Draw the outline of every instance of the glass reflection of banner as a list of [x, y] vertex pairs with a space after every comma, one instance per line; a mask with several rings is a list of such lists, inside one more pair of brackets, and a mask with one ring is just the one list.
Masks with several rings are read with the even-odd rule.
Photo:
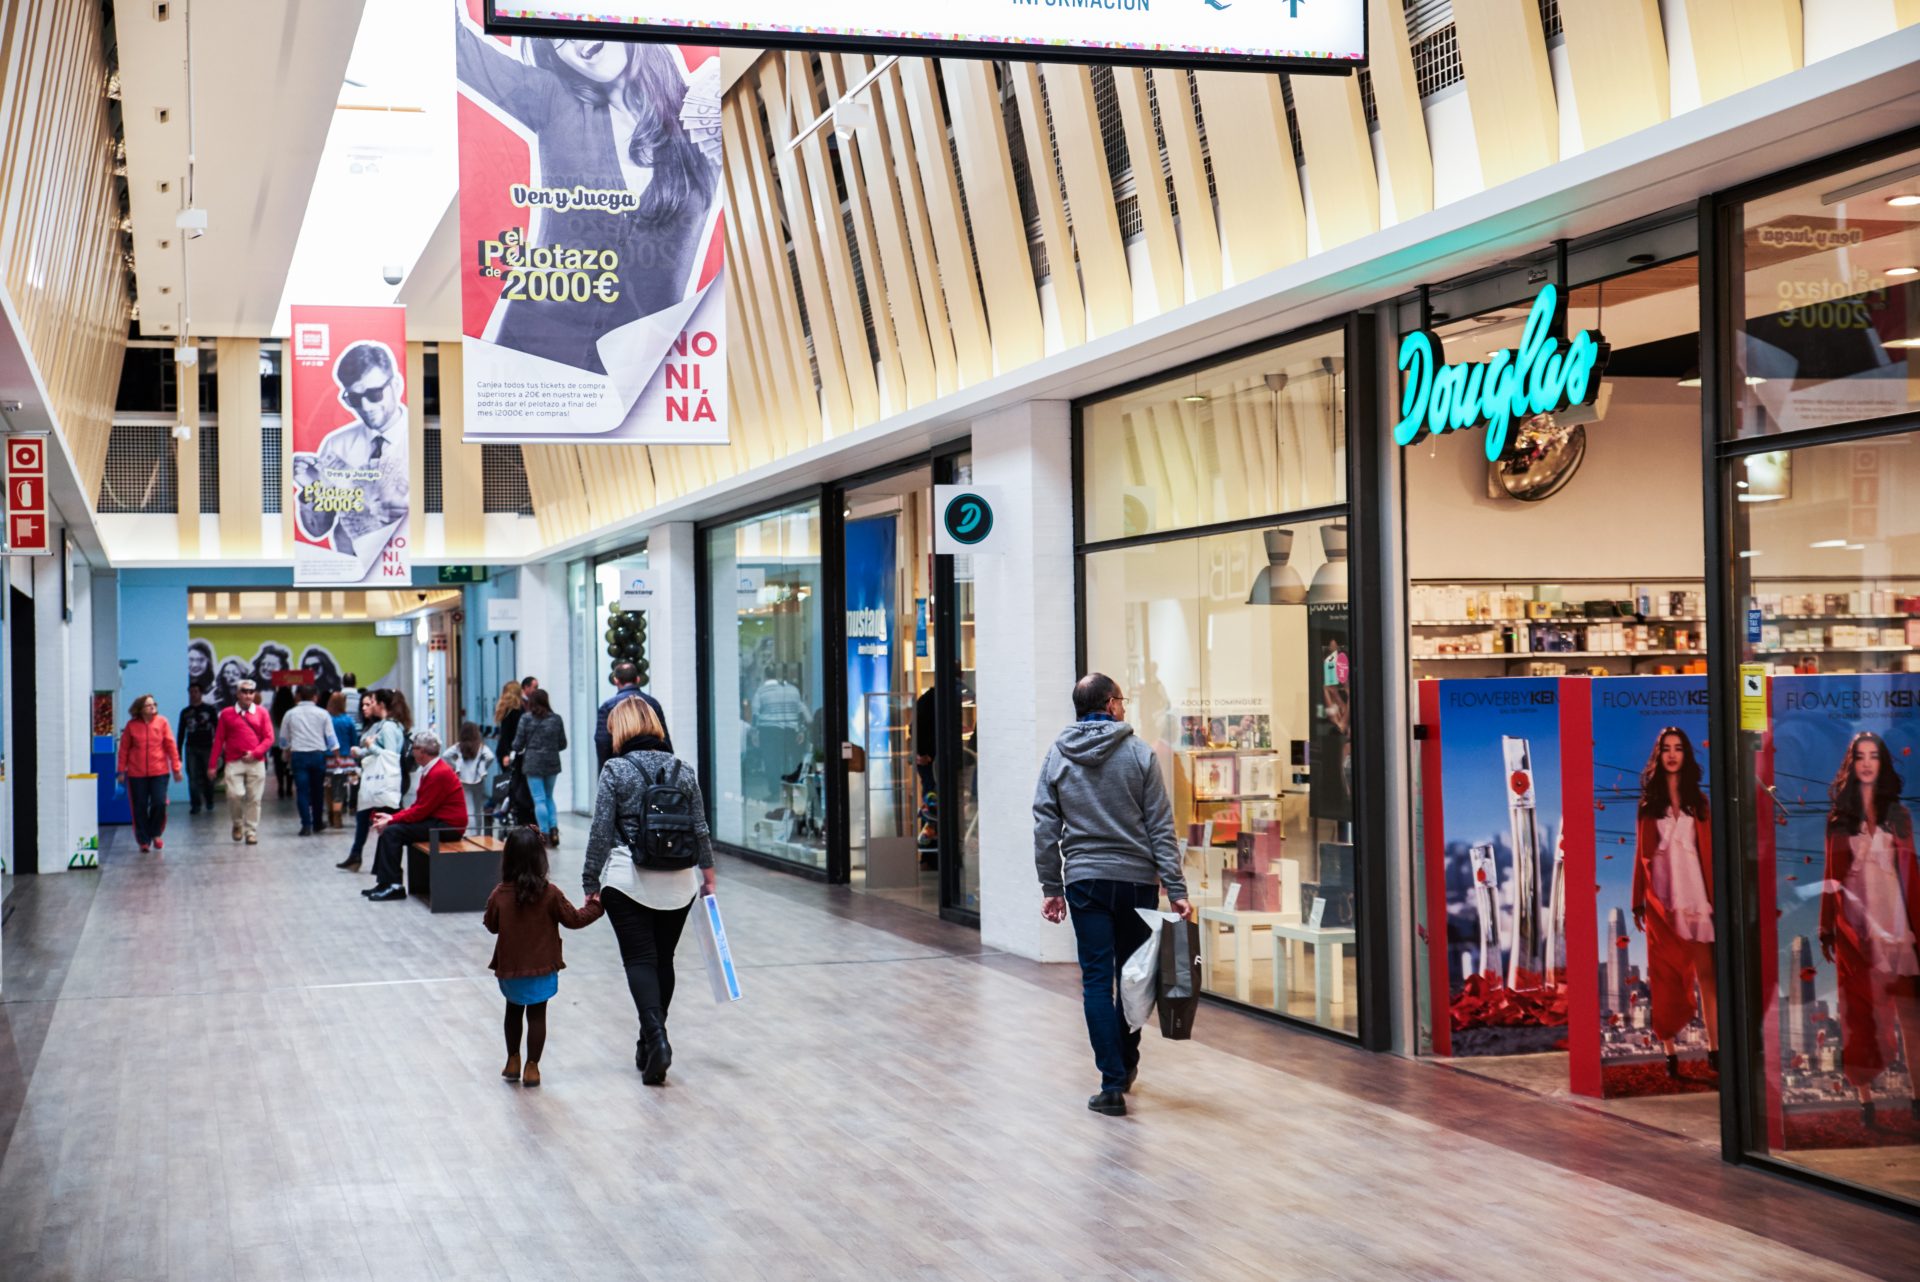
[[499, 39], [481, 33], [481, 0], [460, 0], [455, 29], [459, 142], [464, 439], [470, 442], [724, 444], [728, 442], [719, 58], [714, 48], [605, 40]]
[[[897, 693], [893, 689], [897, 519], [891, 515], [848, 521], [845, 528], [846, 655], [849, 742], [865, 746], [868, 772], [889, 772], [892, 745], [886, 724], [868, 730], [869, 695]], [[873, 781], [876, 785], [890, 785], [898, 781], [886, 775]], [[918, 691], [902, 691], [911, 698]]]
[[405, 585], [412, 580], [409, 536], [411, 439], [405, 376], [405, 313], [403, 307], [295, 307], [291, 309], [292, 338], [286, 360], [289, 385], [291, 469], [294, 511], [294, 581], [296, 586]]
[[[1685, 845], [1662, 847], [1660, 817], [1642, 817], [1643, 780], [1670, 732], [1679, 731], [1682, 806], [1694, 805], [1692, 854], [1700, 871], [1699, 890], [1711, 895], [1711, 820], [1704, 810], [1709, 775], [1708, 694], [1704, 675], [1609, 677], [1582, 682], [1585, 694], [1565, 699], [1567, 884], [1594, 887], [1593, 896], [1573, 896], [1568, 914], [1570, 1086], [1577, 1095], [1620, 1097], [1712, 1091], [1716, 1080], [1707, 1060], [1710, 1037], [1700, 986], [1714, 983], [1711, 967], [1700, 973], [1668, 925], [1676, 864], [1655, 872], [1654, 864]], [[1671, 1033], [1681, 1065], [1678, 1081], [1667, 1075], [1660, 1031], [1667, 1010], [1682, 1012], [1683, 1026]], [[1667, 797], [1667, 779], [1657, 772], [1651, 778], [1652, 797]], [[1649, 911], [1636, 921], [1635, 886]]]
[[[1920, 1122], [1906, 1105], [1915, 1087], [1899, 1061], [1904, 1023], [1920, 1037], [1916, 991], [1920, 954], [1910, 942], [1920, 915], [1920, 870], [1914, 855], [1912, 816], [1920, 800], [1920, 674], [1778, 676], [1768, 682], [1769, 725], [1756, 762], [1760, 951], [1768, 1144], [1776, 1151], [1908, 1145], [1920, 1142]], [[1873, 785], [1861, 783], [1860, 757], [1875, 757]], [[1866, 824], [1864, 797], [1877, 797], [1878, 824]], [[1877, 1114], [1869, 1126], [1858, 1094], [1864, 1086]]]
[[1420, 683], [1428, 956], [1436, 1005], [1446, 993], [1444, 1013], [1436, 1008], [1433, 1033], [1435, 1054], [1460, 1056], [1541, 1052], [1564, 1047], [1567, 1021], [1566, 955], [1558, 915], [1567, 874], [1562, 864], [1562, 681], [1551, 679], [1472, 679]]

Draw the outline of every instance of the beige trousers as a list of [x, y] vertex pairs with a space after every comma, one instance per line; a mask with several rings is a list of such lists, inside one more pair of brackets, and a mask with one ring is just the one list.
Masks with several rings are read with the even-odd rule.
[[250, 762], [231, 761], [225, 764], [224, 772], [230, 816], [237, 834], [251, 838], [256, 837], [266, 779], [266, 766], [264, 762]]

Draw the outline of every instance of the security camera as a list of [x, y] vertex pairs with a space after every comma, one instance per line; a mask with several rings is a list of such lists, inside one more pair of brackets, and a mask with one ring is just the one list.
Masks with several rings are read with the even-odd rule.
[[397, 286], [401, 284], [405, 276], [404, 268], [398, 265], [385, 265], [382, 270], [383, 279], [388, 286]]
[[416, 593], [417, 600], [423, 603], [428, 599], [428, 593], [421, 591]]

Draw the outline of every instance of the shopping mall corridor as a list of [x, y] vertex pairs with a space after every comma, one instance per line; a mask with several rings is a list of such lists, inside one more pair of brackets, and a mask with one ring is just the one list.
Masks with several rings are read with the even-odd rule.
[[[224, 819], [175, 817], [164, 852], [143, 856], [116, 830], [97, 873], [20, 879], [7, 905], [4, 1005], [0, 1008], [0, 1276], [7, 1279], [580, 1278], [1732, 1278], [1895, 1278], [1911, 1267], [1920, 1233], [1899, 1220], [1721, 1162], [1713, 1151], [1436, 1068], [1359, 1051], [1210, 1005], [1194, 1044], [1150, 1040], [1132, 1115], [1108, 1120], [1083, 1107], [1093, 1083], [1070, 970], [982, 952], [976, 935], [889, 904], [725, 861], [720, 884], [748, 1000], [723, 1010], [709, 1001], [697, 948], [685, 940], [671, 1084], [648, 1089], [632, 1067], [633, 1015], [605, 923], [571, 935], [538, 1090], [501, 1081], [500, 1000], [486, 967], [490, 941], [475, 915], [432, 915], [420, 901], [370, 905], [354, 892], [366, 881], [335, 870], [345, 838], [295, 839], [289, 805], [271, 802], [258, 848], [230, 844]], [[555, 879], [577, 899], [582, 823], [569, 820]]]

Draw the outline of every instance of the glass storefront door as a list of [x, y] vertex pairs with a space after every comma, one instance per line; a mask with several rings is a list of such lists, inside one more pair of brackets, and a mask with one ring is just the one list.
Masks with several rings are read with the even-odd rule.
[[1741, 900], [1729, 956], [1747, 971], [1746, 1003], [1735, 1012], [1748, 1077], [1740, 1148], [1749, 1154], [1885, 1197], [1920, 1203], [1920, 881], [1913, 813], [1920, 809], [1920, 383], [1920, 151], [1908, 149], [1777, 189], [1730, 208], [1728, 258], [1735, 303], [1727, 345], [1733, 373], [1722, 391], [1720, 488], [1727, 535], [1726, 640], [1738, 666], [1720, 684], [1732, 755], [1733, 879]]
[[[977, 831], [977, 787], [974, 776], [975, 712], [972, 654], [972, 572], [967, 558], [935, 557], [932, 536], [933, 464], [847, 488], [842, 496], [845, 610], [846, 782], [850, 882], [855, 889], [965, 921], [977, 918], [978, 900]], [[955, 464], [943, 458], [937, 471], [953, 471]]]

